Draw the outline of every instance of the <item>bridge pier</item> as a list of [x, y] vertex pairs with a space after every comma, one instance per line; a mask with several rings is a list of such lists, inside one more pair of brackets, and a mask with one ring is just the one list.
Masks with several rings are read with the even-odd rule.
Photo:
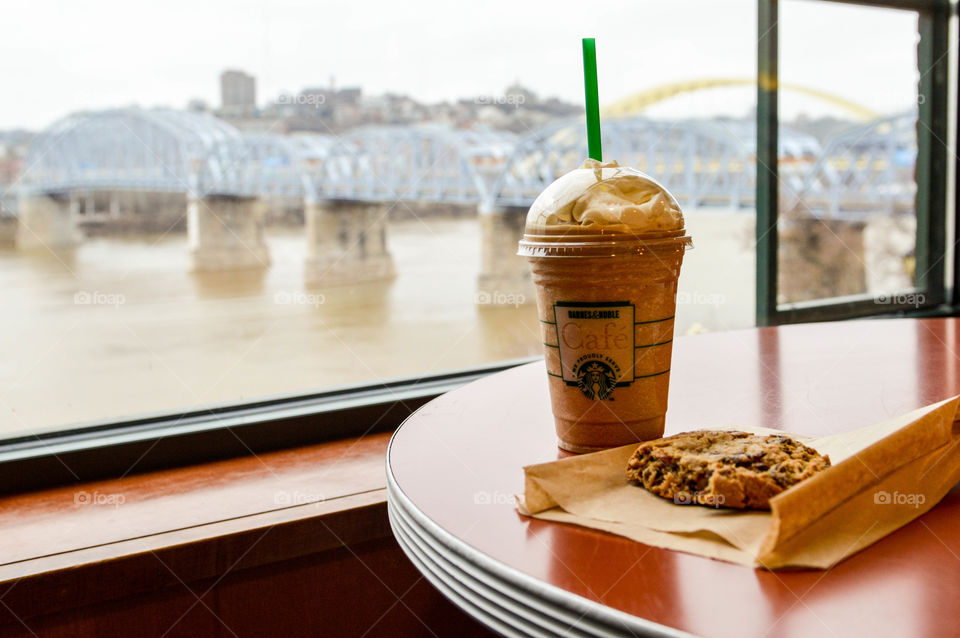
[[528, 264], [526, 258], [517, 255], [518, 243], [522, 236], [528, 209], [524, 207], [495, 207], [480, 203], [479, 218], [481, 226], [481, 264], [478, 278], [476, 299], [478, 305], [512, 306], [524, 303], [534, 303], [536, 299]]
[[6, 249], [15, 248], [17, 243], [17, 231], [18, 225], [16, 216], [0, 214], [0, 249]]
[[786, 303], [867, 293], [867, 274], [864, 259], [865, 254], [864, 237], [865, 222], [830, 219], [800, 218], [786, 221], [779, 232], [780, 267], [778, 281], [778, 302]]
[[193, 271], [201, 272], [265, 268], [270, 264], [269, 252], [264, 240], [264, 211], [257, 198], [215, 195], [188, 199], [187, 220], [188, 239]]
[[344, 200], [328, 200], [320, 202], [310, 202], [305, 205], [305, 221], [307, 240], [307, 256], [305, 268], [305, 278], [307, 285], [343, 284], [390, 279], [395, 276], [394, 264], [387, 246], [387, 217], [384, 205]]
[[79, 243], [81, 237], [72, 211], [73, 200], [70, 195], [62, 193], [39, 193], [21, 196], [18, 207], [18, 226], [16, 232], [16, 247], [22, 250], [33, 250], [72, 247]]

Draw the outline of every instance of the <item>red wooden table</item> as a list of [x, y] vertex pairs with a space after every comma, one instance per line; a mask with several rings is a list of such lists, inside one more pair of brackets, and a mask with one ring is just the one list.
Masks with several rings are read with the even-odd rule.
[[[960, 489], [954, 488], [934, 510], [830, 570], [763, 571], [649, 546], [593, 530], [526, 518], [516, 512], [513, 495], [523, 490], [522, 466], [565, 456], [556, 448], [544, 366], [537, 362], [496, 374], [444, 395], [417, 411], [395, 434], [387, 455], [388, 495], [393, 529], [405, 551], [434, 585], [473, 615], [506, 635], [647, 635], [764, 636], [960, 636]], [[901, 319], [815, 324], [748, 330], [680, 338], [675, 343], [666, 434], [725, 424], [757, 425], [816, 436], [858, 428], [960, 393], [960, 319]]]

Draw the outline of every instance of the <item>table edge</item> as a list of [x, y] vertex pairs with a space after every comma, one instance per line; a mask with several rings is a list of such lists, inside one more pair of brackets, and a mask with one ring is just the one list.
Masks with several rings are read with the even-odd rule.
[[[431, 583], [453, 602], [479, 621], [501, 633], [506, 629], [498, 619], [507, 618], [526, 626], [536, 620], [510, 612], [503, 605], [489, 600], [488, 595], [467, 583], [477, 580], [475, 570], [492, 580], [491, 586], [504, 597], [507, 608], [518, 605], [541, 610], [540, 624], [562, 623], [566, 629], [587, 635], [608, 636], [621, 635], [690, 638], [693, 634], [612, 608], [526, 574], [480, 551], [448, 532], [418, 509], [403, 491], [393, 474], [391, 463], [391, 450], [395, 438], [405, 425], [406, 420], [390, 439], [386, 457], [387, 502], [391, 528], [404, 552]], [[425, 550], [419, 543], [428, 544], [433, 551], [446, 559], [449, 567], [428, 564], [434, 561], [424, 554]], [[556, 635], [545, 628], [541, 634], [509, 632], [514, 635]], [[421, 543], [411, 536], [419, 533]], [[576, 617], [574, 623], [569, 623], [569, 615]], [[547, 605], [538, 605], [537, 601], [545, 601]]]

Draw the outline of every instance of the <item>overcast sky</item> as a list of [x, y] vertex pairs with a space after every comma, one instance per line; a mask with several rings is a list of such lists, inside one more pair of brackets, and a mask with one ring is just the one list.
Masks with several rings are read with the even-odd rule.
[[[39, 0], [6, 3], [0, 49], [0, 81], [3, 85], [0, 128], [41, 128], [72, 111], [134, 104], [184, 106], [191, 97], [219, 105], [218, 74], [225, 68], [239, 68], [257, 76], [259, 104], [306, 86], [326, 86], [333, 74], [338, 85], [361, 85], [366, 94], [398, 91], [429, 102], [500, 93], [516, 79], [536, 92], [579, 102], [582, 98], [580, 37], [597, 37], [602, 105], [663, 83], [694, 78], [755, 76], [756, 60], [756, 4], [754, 0], [599, 1], [594, 3], [538, 0], [424, 1], [204, 0], [47, 2]], [[833, 92], [883, 113], [912, 107], [916, 80], [916, 18], [909, 13], [794, 0], [781, 3], [781, 80]], [[751, 89], [702, 92], [660, 106], [651, 115], [743, 113], [753, 102]], [[784, 95], [786, 111], [833, 112], [808, 99]]]

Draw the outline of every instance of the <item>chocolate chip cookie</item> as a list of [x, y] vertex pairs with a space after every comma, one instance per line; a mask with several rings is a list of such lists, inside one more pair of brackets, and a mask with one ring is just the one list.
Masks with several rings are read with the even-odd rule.
[[743, 509], [769, 509], [769, 499], [820, 471], [830, 467], [829, 457], [784, 435], [757, 435], [735, 431], [704, 430], [688, 432], [646, 442], [640, 445], [628, 462], [627, 476], [630, 481], [641, 485], [651, 492], [680, 504], [696, 504]]

